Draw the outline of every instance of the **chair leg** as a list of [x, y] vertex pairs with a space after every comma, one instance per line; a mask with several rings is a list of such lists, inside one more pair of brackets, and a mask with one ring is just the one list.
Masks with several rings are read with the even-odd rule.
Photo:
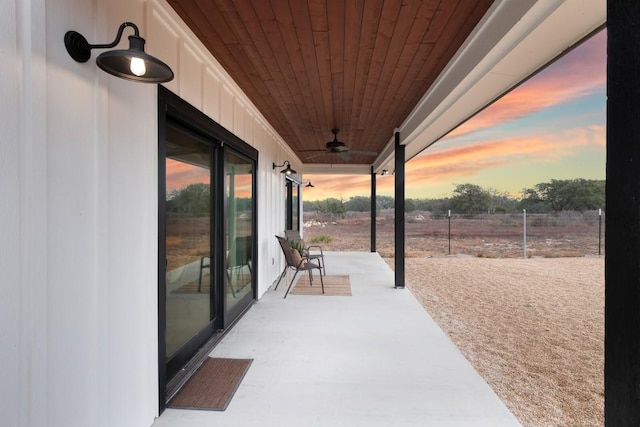
[[228, 268], [226, 274], [227, 274], [228, 284], [234, 298], [236, 297], [236, 293], [234, 288], [233, 287], [231, 279], [231, 273], [230, 275]]
[[278, 286], [282, 279], [285, 275], [288, 268], [286, 265], [282, 272], [274, 289], [275, 290], [277, 290]]
[[323, 278], [322, 269], [319, 274], [321, 281], [321, 285], [323, 295], [325, 293], [324, 290]]
[[298, 270], [296, 270], [294, 275], [288, 288], [283, 298], [284, 299], [286, 298], [293, 284], [298, 273]]

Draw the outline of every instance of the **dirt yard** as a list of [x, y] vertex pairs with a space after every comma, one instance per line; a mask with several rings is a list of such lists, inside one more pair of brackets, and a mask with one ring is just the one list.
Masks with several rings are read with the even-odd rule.
[[[603, 421], [604, 258], [598, 255], [598, 225], [574, 219], [538, 218], [537, 236], [527, 237], [527, 259], [523, 257], [522, 239], [518, 235], [522, 225], [506, 226], [504, 218], [492, 222], [457, 219], [451, 254], [448, 254], [449, 239], [446, 227], [442, 235], [442, 221], [416, 221], [406, 224], [406, 285], [524, 426], [600, 426]], [[369, 223], [365, 218], [352, 216], [342, 221], [330, 222], [309, 222], [304, 231], [306, 240], [322, 235], [331, 237], [331, 242], [321, 244], [326, 250], [370, 250]], [[378, 251], [393, 268], [393, 221], [384, 218], [378, 222]]]

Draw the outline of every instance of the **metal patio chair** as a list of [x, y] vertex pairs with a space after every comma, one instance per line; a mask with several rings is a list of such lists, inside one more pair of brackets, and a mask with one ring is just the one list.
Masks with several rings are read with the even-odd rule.
[[304, 247], [303, 256], [307, 257], [308, 259], [317, 261], [321, 268], [321, 272], [326, 276], [326, 270], [324, 260], [324, 256], [322, 247], [318, 245], [314, 245], [306, 246], [304, 240], [302, 239], [298, 230], [285, 230], [285, 235], [288, 241], [301, 241]]
[[279, 278], [274, 290], [276, 290], [280, 282], [285, 275], [288, 269], [293, 269], [295, 273], [284, 296], [286, 298], [294, 282], [299, 271], [308, 271], [311, 285], [313, 285], [313, 275], [312, 270], [317, 269], [320, 271], [319, 276], [320, 276], [322, 292], [324, 295], [324, 288], [321, 265], [316, 263], [305, 257], [300, 257], [300, 260], [297, 260], [292, 252], [292, 248], [286, 238], [275, 235], [276, 239], [277, 238], [286, 260], [286, 265], [282, 273]]

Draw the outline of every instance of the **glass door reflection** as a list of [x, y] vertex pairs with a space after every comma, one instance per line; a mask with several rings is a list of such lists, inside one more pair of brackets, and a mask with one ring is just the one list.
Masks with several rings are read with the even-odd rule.
[[[252, 299], [254, 286], [252, 257], [253, 251], [252, 245], [253, 237], [253, 162], [228, 150], [225, 155], [225, 167], [226, 171], [225, 188], [226, 223], [225, 232], [226, 254], [226, 283], [225, 287], [226, 313], [232, 312], [236, 306], [243, 306], [248, 298]], [[226, 316], [230, 319], [235, 316]], [[243, 304], [239, 304], [242, 300]]]
[[166, 240], [166, 326], [165, 337], [167, 362], [178, 355], [183, 347], [186, 354], [181, 359], [188, 356], [191, 352], [187, 345], [206, 328], [210, 328], [215, 316], [214, 293], [212, 284], [211, 239], [211, 152], [209, 146], [191, 135], [177, 128], [168, 126], [167, 131], [166, 158]]

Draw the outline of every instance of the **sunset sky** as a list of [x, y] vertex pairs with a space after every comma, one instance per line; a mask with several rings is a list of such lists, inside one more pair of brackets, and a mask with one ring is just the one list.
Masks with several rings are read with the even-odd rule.
[[[406, 167], [406, 198], [438, 198], [450, 196], [457, 184], [471, 183], [519, 197], [522, 190], [552, 179], [570, 179], [574, 178], [605, 179], [606, 101], [606, 32], [602, 31], [456, 129], [409, 162]], [[370, 176], [304, 175], [304, 181], [311, 180], [316, 188], [304, 190], [304, 200], [314, 200], [332, 197], [347, 199], [354, 195], [370, 195]], [[377, 194], [393, 196], [393, 176], [377, 177]]]

